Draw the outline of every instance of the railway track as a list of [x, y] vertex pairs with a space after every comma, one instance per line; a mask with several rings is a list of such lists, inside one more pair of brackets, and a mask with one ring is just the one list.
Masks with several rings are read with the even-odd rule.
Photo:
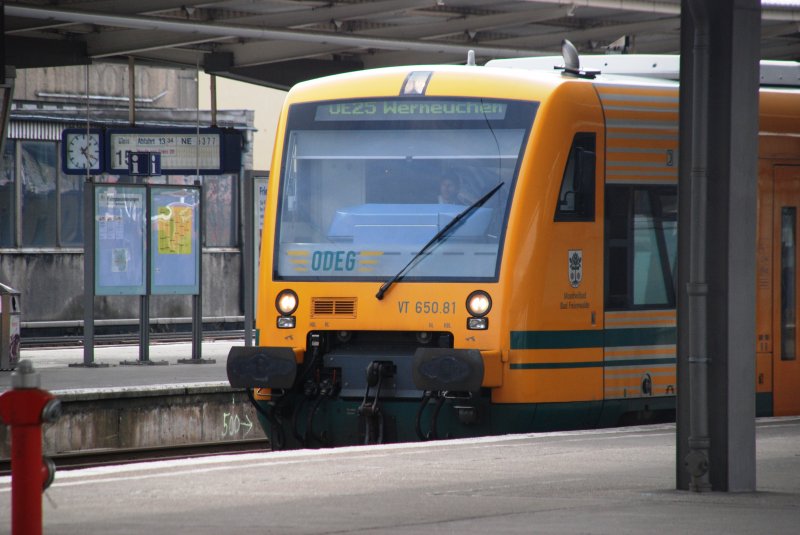
[[[107, 449], [64, 453], [49, 456], [55, 463], [57, 471], [106, 466], [138, 463], [151, 461], [176, 459], [237, 453], [253, 453], [269, 451], [269, 441], [265, 438], [222, 442], [191, 444], [176, 446], [165, 446], [146, 448]], [[11, 474], [11, 459], [0, 459], [0, 476], [6, 476]]]

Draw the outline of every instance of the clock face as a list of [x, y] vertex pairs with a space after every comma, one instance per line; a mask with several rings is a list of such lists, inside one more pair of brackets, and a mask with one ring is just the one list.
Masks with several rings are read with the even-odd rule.
[[99, 170], [101, 165], [100, 142], [99, 133], [88, 133], [68, 133], [65, 140], [65, 161], [67, 169], [76, 170]]

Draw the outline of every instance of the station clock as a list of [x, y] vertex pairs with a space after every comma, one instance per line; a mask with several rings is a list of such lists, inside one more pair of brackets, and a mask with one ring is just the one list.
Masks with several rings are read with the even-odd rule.
[[62, 135], [62, 170], [68, 174], [87, 174], [87, 168], [90, 174], [102, 173], [104, 166], [103, 136], [101, 130], [89, 129], [65, 129]]

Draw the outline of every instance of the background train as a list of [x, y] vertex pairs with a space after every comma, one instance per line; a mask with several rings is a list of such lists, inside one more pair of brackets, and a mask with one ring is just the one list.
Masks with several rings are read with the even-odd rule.
[[[678, 145], [678, 84], [670, 80], [603, 75], [585, 76], [519, 67], [499, 62], [494, 66], [428, 66], [389, 68], [336, 76], [299, 84], [288, 94], [277, 133], [262, 241], [256, 348], [233, 348], [227, 362], [231, 385], [249, 387], [274, 447], [327, 446], [601, 426], [674, 417], [676, 381], [676, 280]], [[800, 367], [796, 355], [797, 208], [800, 203], [800, 96], [795, 89], [761, 90], [758, 257], [757, 410], [759, 416], [800, 413]]]

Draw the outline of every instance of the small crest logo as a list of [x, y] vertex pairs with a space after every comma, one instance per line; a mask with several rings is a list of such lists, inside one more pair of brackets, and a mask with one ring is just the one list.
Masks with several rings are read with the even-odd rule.
[[580, 284], [582, 280], [582, 250], [568, 250], [568, 274], [570, 283], [573, 288], [577, 288]]

